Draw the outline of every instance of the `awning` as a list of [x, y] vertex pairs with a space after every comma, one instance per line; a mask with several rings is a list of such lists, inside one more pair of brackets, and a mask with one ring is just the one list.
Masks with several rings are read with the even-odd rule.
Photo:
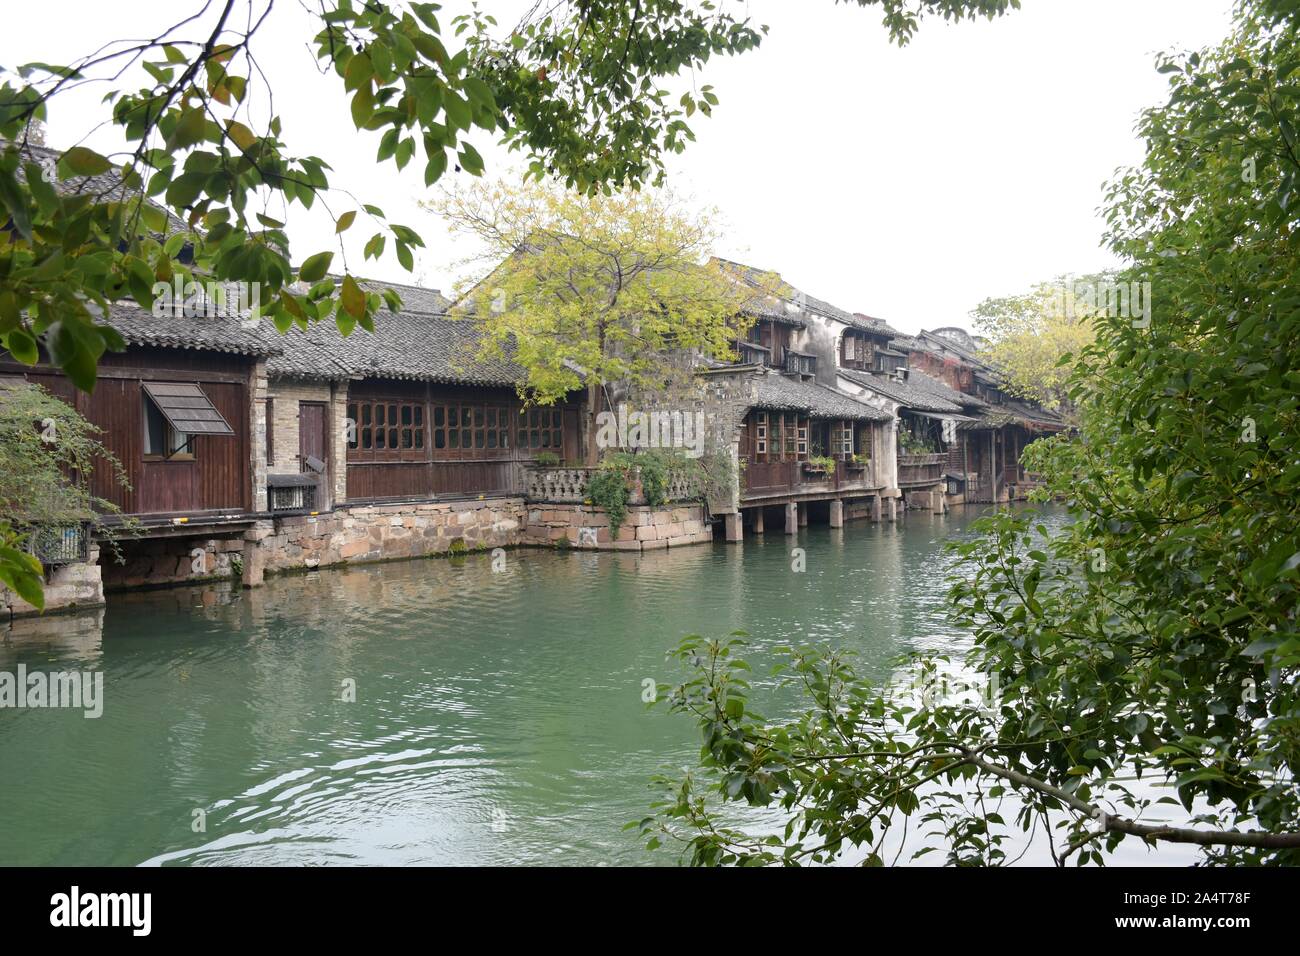
[[941, 421], [947, 420], [951, 420], [958, 423], [976, 421], [977, 419], [971, 417], [953, 413], [934, 412], [920, 411], [908, 408], [904, 409], [910, 414]]
[[188, 383], [143, 382], [142, 387], [168, 422], [177, 432], [186, 434], [216, 436], [232, 436], [236, 433], [213, 405], [199, 385]]

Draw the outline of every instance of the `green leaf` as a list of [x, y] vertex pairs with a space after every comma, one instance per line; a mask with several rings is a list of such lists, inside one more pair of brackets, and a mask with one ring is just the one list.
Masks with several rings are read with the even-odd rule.
[[341, 300], [344, 310], [356, 319], [360, 319], [366, 315], [366, 298], [364, 293], [351, 275], [345, 275], [341, 291]]
[[70, 176], [92, 176], [107, 172], [111, 167], [109, 160], [98, 153], [85, 147], [77, 146], [68, 150], [60, 157], [59, 164], [66, 173], [63, 178], [70, 178]]
[[8, 332], [4, 339], [5, 347], [20, 363], [31, 366], [36, 364], [39, 359], [39, 352], [36, 339], [23, 329], [19, 328]]
[[484, 170], [484, 165], [481, 157], [474, 147], [468, 143], [463, 143], [461, 149], [458, 154], [461, 166], [474, 175], [481, 175]]
[[448, 162], [446, 153], [440, 150], [431, 156], [426, 166], [424, 178], [424, 182], [426, 186], [433, 185], [445, 172], [448, 166]]
[[7, 585], [26, 602], [40, 611], [45, 608], [43, 572], [40, 562], [31, 555], [8, 546], [0, 546], [0, 581]]
[[355, 126], [359, 129], [365, 127], [373, 114], [375, 104], [373, 94], [368, 84], [358, 90], [351, 101], [351, 115]]
[[310, 283], [318, 281], [325, 276], [329, 268], [334, 253], [330, 250], [316, 254], [310, 257], [304, 262], [299, 271], [299, 277], [302, 281]]

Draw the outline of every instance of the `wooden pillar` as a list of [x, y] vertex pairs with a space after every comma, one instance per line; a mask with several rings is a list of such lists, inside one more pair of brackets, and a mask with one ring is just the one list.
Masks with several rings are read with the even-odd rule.
[[996, 456], [996, 428], [989, 430], [989, 466], [991, 489], [991, 501], [996, 504], [998, 498]]
[[1000, 460], [999, 472], [1002, 476], [1002, 483], [1005, 487], [1007, 481], [1006, 464], [1006, 451], [1008, 436], [1007, 429], [1002, 429], [999, 434]]
[[753, 518], [752, 529], [755, 534], [764, 534], [764, 508], [759, 507], [753, 510]]
[[842, 499], [830, 500], [829, 521], [830, 528], [842, 528], [844, 521], [843, 515], [844, 503]]
[[785, 534], [797, 534], [799, 519], [799, 509], [798, 504], [794, 502], [786, 503], [785, 510]]
[[739, 511], [724, 515], [725, 533], [725, 541], [732, 543], [743, 541], [743, 528], [741, 515]]

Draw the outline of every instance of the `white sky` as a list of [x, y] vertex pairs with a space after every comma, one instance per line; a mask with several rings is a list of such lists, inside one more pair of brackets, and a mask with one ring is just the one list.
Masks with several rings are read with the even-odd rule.
[[[846, 309], [881, 316], [905, 331], [970, 322], [966, 313], [985, 297], [1012, 293], [1065, 272], [1087, 272], [1115, 264], [1099, 245], [1101, 186], [1114, 169], [1142, 158], [1133, 123], [1141, 109], [1162, 101], [1166, 82], [1152, 67], [1156, 51], [1210, 46], [1227, 34], [1231, 0], [1023, 0], [1023, 9], [991, 22], [926, 23], [906, 49], [890, 46], [876, 11], [819, 0], [750, 0], [749, 11], [772, 30], [758, 51], [711, 62], [694, 82], [712, 84], [722, 101], [711, 119], [695, 117], [696, 142], [670, 164], [674, 189], [722, 212], [730, 240], [718, 253], [776, 271], [801, 289]], [[380, 134], [354, 130], [338, 78], [318, 76], [306, 42], [315, 30], [295, 0], [279, 0], [254, 49], [271, 80], [291, 153], [322, 155], [334, 168], [332, 182], [422, 233], [428, 248], [417, 252], [416, 279], [450, 291], [464, 252], [416, 201], [425, 195], [420, 156], [401, 173], [373, 162]], [[32, 61], [67, 62], [112, 38], [150, 35], [202, 6], [197, 0], [43, 0], [39, 4], [2, 0], [0, 66]], [[103, 84], [54, 101], [47, 142], [60, 149], [82, 139], [105, 115], [98, 99], [111, 87]], [[307, 213], [295, 204], [288, 219], [295, 260], [332, 246], [332, 222], [319, 207]], [[361, 216], [346, 237], [350, 268], [371, 278], [412, 281], [390, 252], [381, 263], [362, 262], [361, 246], [371, 233]], [[510, 161], [479, 130], [472, 139], [493, 171], [505, 171]], [[486, 0], [481, 5], [509, 24], [522, 4], [518, 0]], [[122, 148], [112, 128], [101, 128], [83, 141], [103, 151]], [[330, 202], [336, 214], [356, 206], [340, 195]]]

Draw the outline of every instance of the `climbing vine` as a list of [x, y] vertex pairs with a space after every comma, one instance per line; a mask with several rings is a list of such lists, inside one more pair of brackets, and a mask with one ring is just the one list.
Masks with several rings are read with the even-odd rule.
[[[674, 449], [651, 449], [639, 452], [613, 451], [604, 457], [588, 482], [587, 497], [591, 503], [605, 510], [609, 517], [612, 537], [616, 537], [625, 519], [635, 484], [639, 480], [645, 505], [659, 507], [675, 500], [719, 501], [728, 498], [736, 478], [735, 466], [727, 455], [711, 454], [694, 458]], [[675, 488], [680, 490], [675, 499], [672, 493]]]
[[620, 453], [608, 457], [601, 462], [599, 468], [591, 477], [588, 484], [588, 496], [591, 502], [605, 511], [609, 519], [611, 540], [616, 538], [626, 517], [630, 493], [629, 485], [631, 474], [630, 466], [622, 459], [630, 457]]

